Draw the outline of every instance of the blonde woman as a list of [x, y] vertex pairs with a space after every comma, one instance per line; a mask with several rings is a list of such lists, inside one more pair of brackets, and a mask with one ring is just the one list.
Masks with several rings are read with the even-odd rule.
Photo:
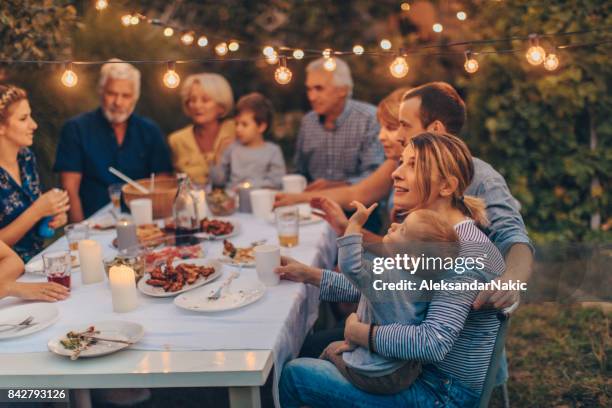
[[183, 110], [193, 123], [184, 128], [176, 131], [169, 136], [169, 144], [172, 154], [173, 165], [176, 171], [185, 173], [196, 183], [205, 184], [208, 180], [210, 168], [219, 163], [224, 151], [235, 139], [235, 122], [231, 119], [223, 119], [233, 110], [234, 102], [232, 90], [228, 82], [223, 76], [213, 73], [202, 73], [189, 76], [186, 80], [181, 92]]

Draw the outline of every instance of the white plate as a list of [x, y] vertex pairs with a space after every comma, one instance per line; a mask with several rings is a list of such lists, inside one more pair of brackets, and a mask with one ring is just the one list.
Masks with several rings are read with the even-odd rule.
[[[144, 330], [143, 326], [137, 323], [122, 321], [104, 321], [92, 324], [100, 333], [95, 335], [98, 337], [111, 339], [128, 341], [132, 343], [138, 342], [144, 336]], [[128, 347], [130, 344], [102, 341], [98, 341], [97, 343], [80, 352], [79, 358], [84, 357], [93, 357], [107, 355]], [[67, 337], [63, 335], [49, 340], [48, 345], [48, 349], [52, 352], [64, 356], [71, 356], [73, 351], [65, 348], [59, 341]], [[88, 326], [83, 327], [75, 327], [72, 331], [81, 332], [87, 330]]]
[[176, 266], [183, 263], [194, 264], [200, 266], [211, 266], [215, 268], [215, 272], [206, 278], [200, 277], [192, 284], [185, 284], [181, 290], [174, 292], [167, 292], [161, 287], [151, 286], [145, 282], [150, 278], [150, 274], [146, 273], [143, 278], [139, 281], [137, 286], [140, 291], [144, 294], [155, 297], [171, 297], [196, 288], [209, 283], [213, 281], [222, 275], [222, 266], [218, 261], [204, 258], [199, 258], [197, 259], [183, 259], [174, 261], [172, 265]]
[[236, 279], [230, 284], [229, 288], [225, 289], [220, 298], [216, 300], [209, 300], [208, 296], [224, 282], [229, 275], [225, 275], [224, 278], [212, 285], [202, 288], [177, 296], [174, 300], [174, 304], [179, 307], [191, 311], [208, 313], [226, 311], [241, 308], [257, 301], [263, 296], [266, 290], [265, 285], [258, 280], [247, 279], [243, 276]]
[[222, 240], [236, 236], [240, 233], [240, 223], [235, 220], [226, 219], [222, 218], [215, 218], [212, 220], [218, 220], [232, 223], [234, 227], [233, 231], [231, 233], [223, 235], [214, 235], [209, 233], [201, 232], [193, 234], [195, 237], [207, 239], [212, 240]]
[[224, 255], [219, 258], [218, 257], [219, 263], [220, 262], [227, 265], [235, 267], [254, 268], [255, 266], [255, 260], [254, 260], [250, 262], [240, 262], [236, 261], [232, 258]]
[[34, 324], [24, 329], [15, 328], [9, 330], [5, 327], [0, 326], [0, 340], [18, 337], [28, 335], [44, 329], [56, 322], [59, 317], [59, 310], [56, 305], [49, 303], [31, 303], [0, 309], [0, 324], [17, 324], [32, 316]]

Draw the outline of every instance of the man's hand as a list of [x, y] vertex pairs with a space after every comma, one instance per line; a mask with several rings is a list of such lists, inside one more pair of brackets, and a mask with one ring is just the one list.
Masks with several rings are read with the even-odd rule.
[[328, 356], [339, 355], [345, 352], [354, 350], [358, 346], [344, 340], [342, 341], [335, 341], [329, 344], [324, 350], [319, 358], [329, 360]]
[[323, 179], [317, 179], [311, 183], [306, 187], [305, 191], [314, 191], [327, 189], [345, 186], [349, 185], [349, 183], [345, 181], [335, 181]]
[[292, 205], [300, 203], [306, 202], [306, 199], [302, 197], [302, 193], [276, 193], [273, 208]]
[[520, 300], [520, 296], [518, 291], [490, 290], [486, 290], [480, 292], [474, 302], [472, 307], [476, 310], [487, 308], [504, 309], [511, 306]]
[[320, 216], [326, 220], [339, 237], [343, 235], [348, 224], [348, 220], [343, 210], [337, 202], [324, 197], [315, 197], [310, 202], [310, 206], [314, 209], [313, 213]]
[[280, 278], [293, 281], [314, 284], [312, 285], [320, 286], [322, 274], [321, 269], [306, 265], [289, 257], [281, 256], [281, 266], [275, 268], [274, 272], [278, 274]]

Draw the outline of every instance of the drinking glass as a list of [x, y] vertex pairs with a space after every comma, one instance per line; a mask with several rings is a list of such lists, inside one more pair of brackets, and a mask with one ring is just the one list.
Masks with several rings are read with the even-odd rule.
[[121, 183], [115, 183], [117, 184], [112, 184], [108, 187], [108, 191], [113, 207], [112, 211], [118, 216], [121, 212], [121, 196], [123, 184]]
[[48, 253], [42, 255], [44, 268], [45, 273], [49, 282], [56, 282], [70, 289], [71, 283], [71, 256], [69, 251], [59, 251], [57, 252]]
[[78, 242], [82, 240], [88, 239], [90, 233], [88, 224], [82, 223], [76, 223], [65, 226], [64, 230], [66, 238], [68, 242], [71, 251], [78, 251]]
[[281, 246], [290, 248], [298, 245], [299, 229], [299, 214], [298, 207], [294, 206], [289, 206], [287, 207], [280, 207], [275, 210], [277, 230], [279, 239], [279, 243]]

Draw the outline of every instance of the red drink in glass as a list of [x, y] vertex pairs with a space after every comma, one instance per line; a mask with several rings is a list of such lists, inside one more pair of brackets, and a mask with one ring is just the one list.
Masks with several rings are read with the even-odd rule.
[[64, 275], [59, 274], [55, 275], [47, 276], [49, 282], [54, 282], [62, 285], [69, 289], [70, 289], [71, 285], [71, 276], [69, 275]]

